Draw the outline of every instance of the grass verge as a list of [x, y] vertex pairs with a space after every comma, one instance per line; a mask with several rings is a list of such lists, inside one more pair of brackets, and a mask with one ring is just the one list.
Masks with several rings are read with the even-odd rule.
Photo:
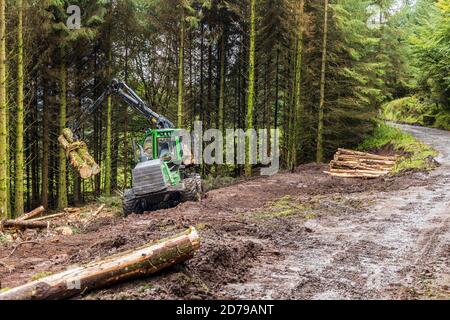
[[382, 107], [382, 118], [389, 121], [437, 128], [439, 129], [450, 130], [450, 111], [436, 106], [436, 104], [432, 103], [428, 100], [414, 95], [414, 96], [407, 97], [394, 100], [387, 103]]
[[439, 154], [431, 147], [422, 143], [409, 134], [382, 123], [374, 130], [374, 133], [360, 145], [358, 149], [363, 151], [374, 150], [381, 150], [389, 147], [402, 156], [394, 169], [394, 173], [397, 173], [410, 170], [433, 170], [436, 166], [436, 162], [432, 160]]

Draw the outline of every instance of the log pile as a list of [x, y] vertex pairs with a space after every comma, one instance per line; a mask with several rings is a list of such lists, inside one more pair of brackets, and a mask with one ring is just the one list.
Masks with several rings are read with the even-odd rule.
[[200, 238], [194, 227], [173, 237], [156, 242], [97, 261], [37, 280], [9, 290], [0, 294], [0, 300], [24, 300], [63, 299], [87, 292], [93, 289], [108, 286], [123, 281], [152, 274], [164, 268], [189, 260], [200, 247]]
[[4, 220], [0, 222], [0, 230], [9, 229], [42, 229], [48, 227], [48, 223], [40, 221], [46, 220], [45, 217], [35, 218], [45, 212], [45, 208], [42, 206], [29, 212], [24, 214], [16, 219], [12, 220]]
[[329, 171], [324, 172], [330, 176], [350, 178], [361, 178], [372, 179], [384, 176], [392, 172], [398, 159], [398, 156], [383, 156], [362, 152], [344, 149], [338, 149], [338, 151], [335, 155], [329, 166]]
[[86, 143], [79, 141], [75, 141], [73, 132], [69, 128], [65, 128], [63, 131], [61, 136], [57, 139], [65, 151], [66, 155], [70, 162], [71, 166], [75, 168], [79, 172], [81, 179], [87, 179], [100, 173], [100, 169], [99, 165], [95, 162], [94, 158], [90, 155]]

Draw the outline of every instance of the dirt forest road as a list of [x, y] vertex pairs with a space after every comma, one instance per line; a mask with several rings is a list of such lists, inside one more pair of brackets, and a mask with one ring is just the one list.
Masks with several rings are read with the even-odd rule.
[[176, 233], [191, 225], [196, 226], [202, 238], [202, 249], [188, 262], [168, 269], [152, 277], [128, 282], [84, 295], [83, 299], [339, 299], [421, 299], [450, 298], [450, 132], [407, 126], [401, 126], [403, 130], [410, 132], [439, 151], [440, 167], [431, 173], [415, 172], [373, 180], [343, 179], [330, 177], [324, 174], [325, 166], [313, 165], [300, 166], [294, 173], [282, 172], [272, 177], [261, 177], [208, 192], [200, 203], [184, 203], [175, 208], [124, 218], [104, 216], [78, 227], [74, 236], [43, 235], [38, 238], [38, 245], [23, 245], [12, 254], [15, 244], [0, 245], [0, 262], [15, 269], [9, 272], [0, 264], [0, 281], [3, 288], [10, 288], [24, 283], [40, 275], [56, 272], [147, 243]]
[[[450, 292], [450, 165], [450, 133], [445, 131], [404, 125], [395, 125], [438, 150], [441, 154], [437, 159], [442, 166], [427, 176], [416, 175], [417, 179], [423, 183], [379, 192], [374, 199], [369, 194], [363, 193], [356, 195], [359, 199], [375, 200], [374, 205], [352, 214], [341, 213], [305, 223], [313, 232], [299, 242], [282, 263], [262, 265], [255, 270], [253, 280], [243, 285], [230, 285], [228, 289], [240, 298], [296, 298], [317, 299], [416, 298], [450, 298]], [[253, 290], [264, 295], [252, 295]]]

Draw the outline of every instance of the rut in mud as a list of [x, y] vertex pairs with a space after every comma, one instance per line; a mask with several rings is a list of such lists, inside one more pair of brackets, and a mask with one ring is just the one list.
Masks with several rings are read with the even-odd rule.
[[365, 298], [424, 298], [449, 297], [449, 248], [450, 160], [450, 133], [436, 130], [403, 126], [441, 152], [441, 167], [431, 173], [408, 173], [397, 177], [366, 181], [331, 178], [323, 174], [324, 166], [308, 165], [299, 167], [295, 173], [281, 173], [269, 178], [259, 178], [209, 192], [200, 203], [184, 203], [176, 208], [125, 218], [103, 217], [85, 225], [73, 236], [56, 236], [40, 238], [39, 245], [25, 245], [8, 257], [14, 245], [0, 246], [0, 260], [15, 269], [10, 273], [0, 264], [0, 280], [3, 288], [19, 285], [42, 273], [54, 272], [144, 244], [149, 241], [171, 235], [191, 225], [199, 228], [202, 238], [202, 249], [192, 260], [164, 271], [153, 277], [132, 281], [85, 295], [83, 299], [165, 299], [272, 298], [276, 299]]

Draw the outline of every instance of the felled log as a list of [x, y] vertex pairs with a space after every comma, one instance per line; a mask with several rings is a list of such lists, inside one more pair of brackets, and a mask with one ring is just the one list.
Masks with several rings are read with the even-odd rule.
[[364, 163], [369, 164], [390, 165], [395, 165], [396, 161], [388, 160], [375, 159], [371, 158], [366, 158], [362, 156], [344, 155], [337, 153], [334, 157], [335, 162], [336, 161], [355, 161]]
[[58, 140], [66, 152], [68, 158], [71, 166], [76, 169], [79, 173], [81, 178], [83, 179], [87, 179], [91, 177], [93, 173], [91, 168], [83, 159], [79, 154], [75, 148], [72, 148], [72, 145], [68, 142], [64, 136], [65, 135], [60, 135], [62, 136], [59, 136]]
[[33, 210], [28, 213], [24, 214], [16, 219], [16, 221], [22, 221], [26, 220], [31, 219], [41, 214], [45, 211], [45, 208], [42, 206]]
[[366, 158], [372, 159], [385, 160], [396, 161], [398, 157], [396, 156], [386, 156], [376, 155], [368, 153], [357, 151], [339, 148], [338, 150], [338, 154], [350, 155], [359, 156]]
[[338, 173], [334, 172], [324, 171], [324, 173], [328, 175], [333, 177], [348, 178], [356, 178], [371, 179], [375, 179], [380, 177], [380, 175], [367, 174], [357, 173]]
[[93, 215], [93, 216], [97, 216], [106, 206], [106, 204], [102, 204], [96, 211]]
[[384, 171], [388, 172], [392, 170], [392, 166], [374, 165], [365, 164], [360, 162], [354, 161], [331, 161], [330, 166], [330, 168], [340, 168], [345, 169], [343, 168], [354, 169], [358, 169], [372, 171]]
[[1, 223], [2, 228], [6, 228], [27, 229], [40, 229], [47, 228], [48, 224], [46, 222], [32, 221], [25, 221], [9, 220], [5, 220], [1, 222]]
[[180, 263], [192, 257], [195, 251], [199, 249], [200, 245], [200, 238], [195, 228], [190, 228], [189, 230], [173, 237], [166, 239], [132, 250], [112, 256], [97, 262], [93, 262], [83, 266], [67, 270], [67, 271], [46, 277], [12, 289], [0, 294], [0, 300], [41, 300], [48, 299], [52, 300], [68, 298], [94, 289], [103, 287], [134, 278], [143, 277], [175, 264]]
[[330, 169], [331, 174], [332, 173], [336, 173], [353, 174], [353, 173], [358, 174], [365, 174], [377, 176], [385, 175], [389, 172], [383, 171], [376, 171], [357, 169], [350, 170], [346, 169], [335, 169], [334, 168]]
[[[95, 162], [94, 158], [90, 155], [86, 144], [83, 142], [79, 142], [81, 147], [77, 148], [77, 152], [79, 155], [86, 163], [91, 169], [92, 171], [92, 175], [96, 175], [101, 172], [99, 165]], [[77, 143], [75, 141], [73, 132], [68, 128], [64, 128], [62, 133], [66, 140], [71, 144]]]
[[376, 178], [384, 176], [390, 173], [394, 168], [398, 158], [397, 156], [381, 156], [353, 150], [343, 149], [339, 148], [329, 166], [329, 171], [324, 172], [331, 176], [337, 177], [354, 178]]

